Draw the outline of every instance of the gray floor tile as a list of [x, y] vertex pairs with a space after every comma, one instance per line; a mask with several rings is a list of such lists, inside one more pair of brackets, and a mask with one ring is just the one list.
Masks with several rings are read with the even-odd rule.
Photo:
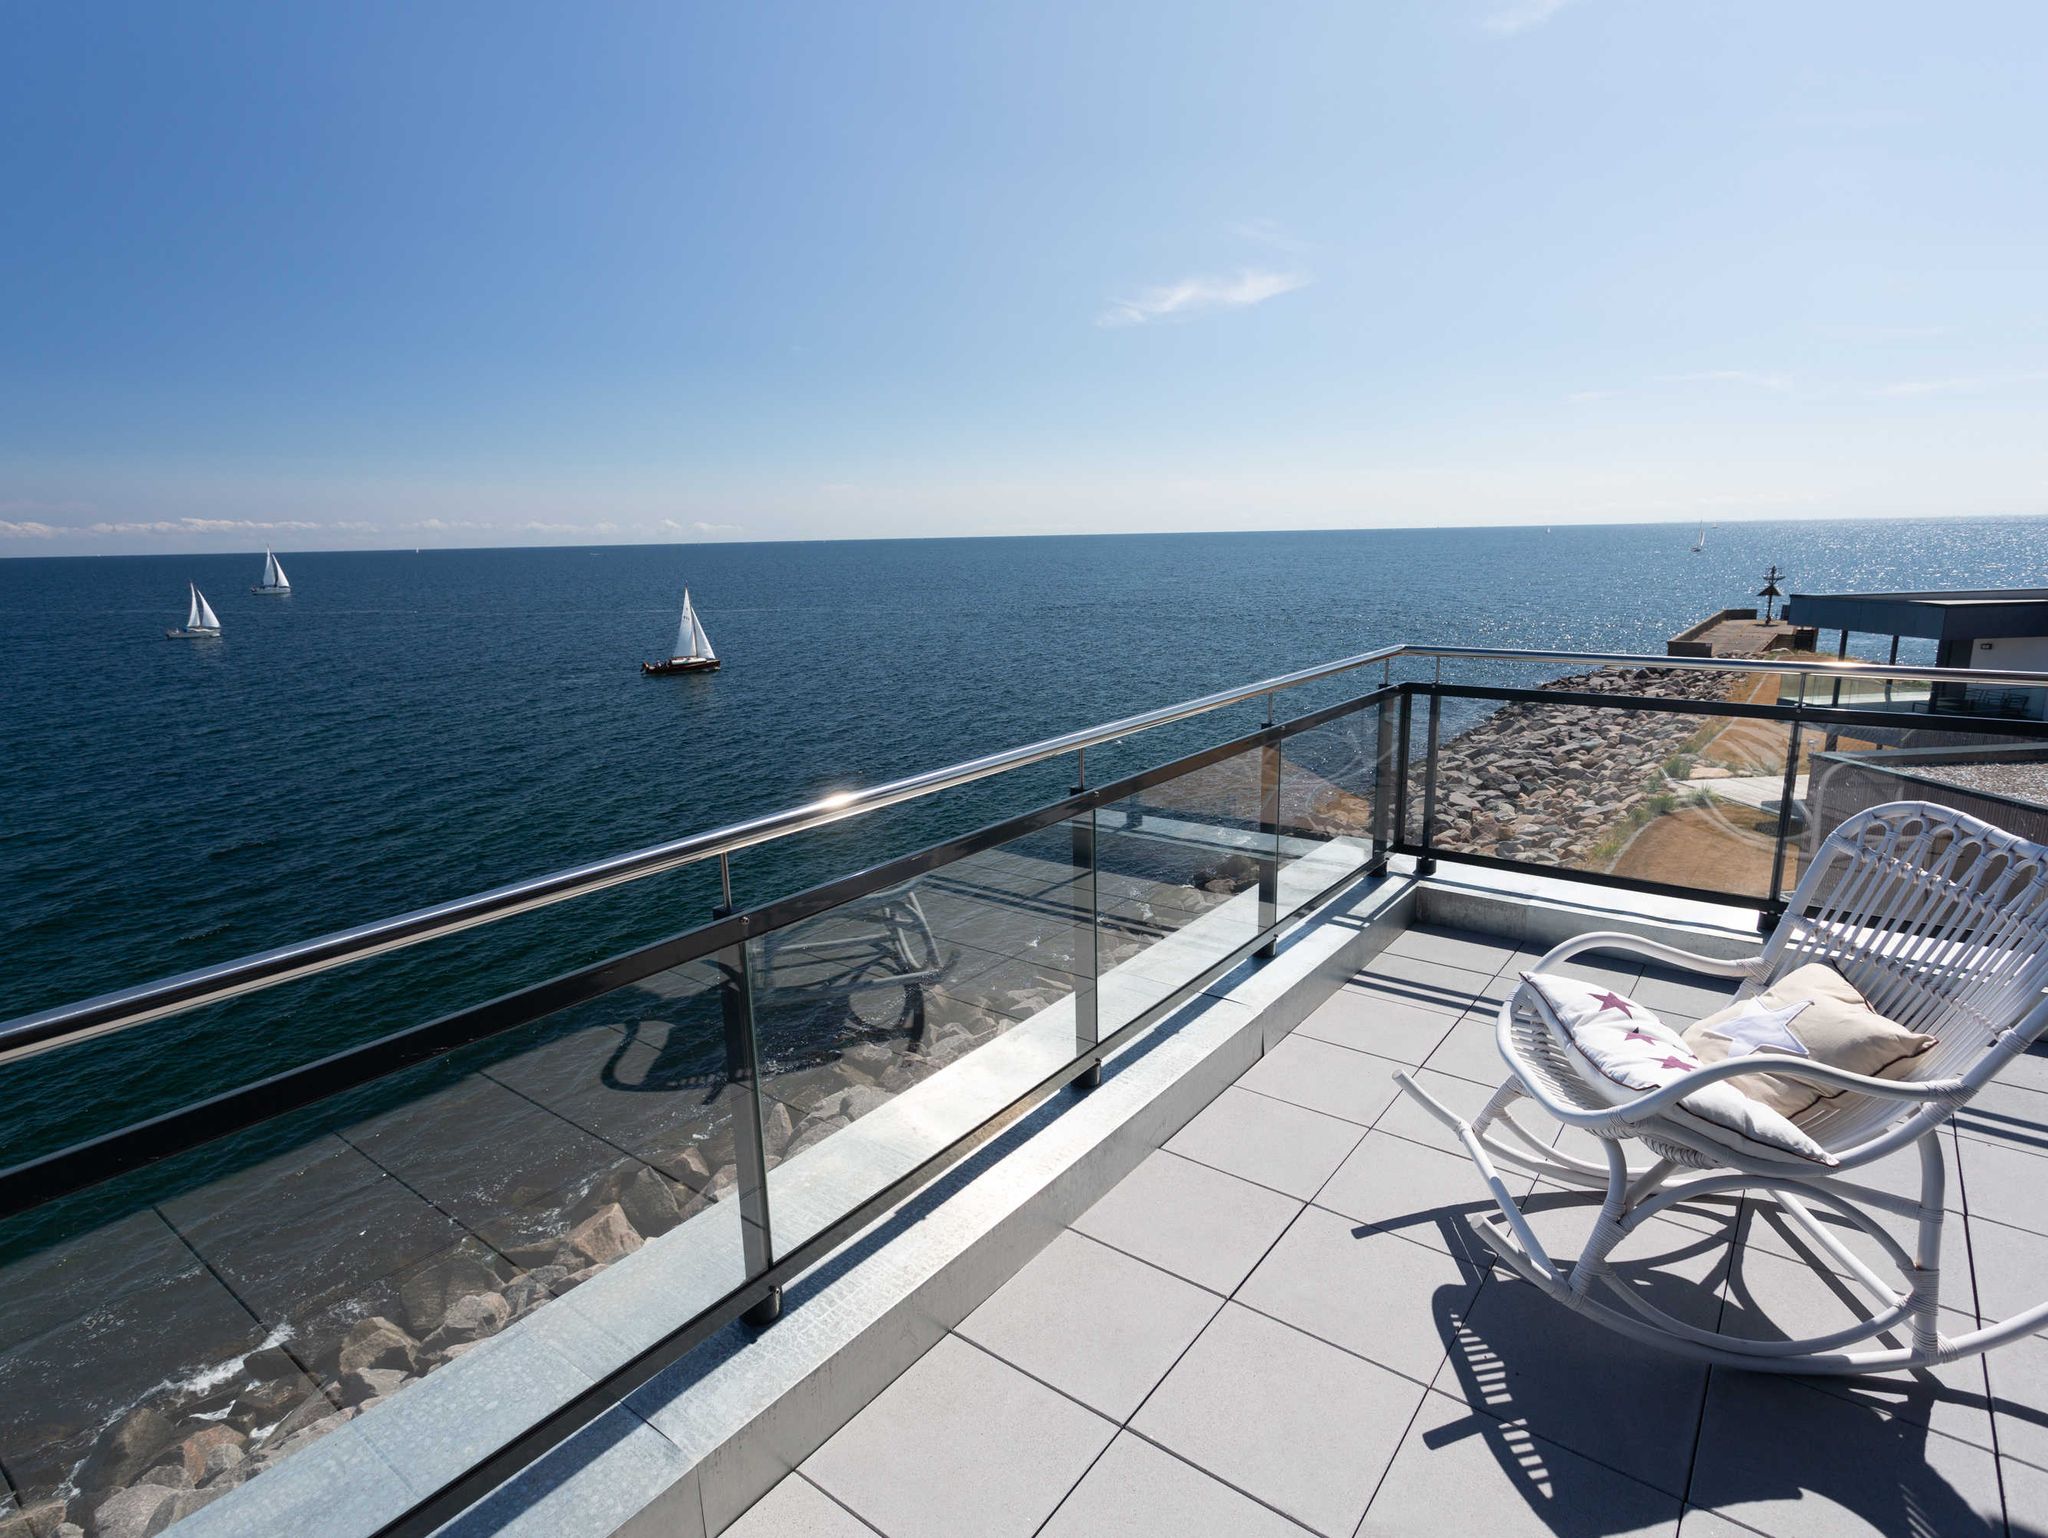
[[1987, 1352], [1982, 1359], [1987, 1374], [2000, 1455], [2007, 1459], [2017, 1459], [2048, 1470], [2048, 1339], [2034, 1334]]
[[1300, 1538], [1303, 1528], [1136, 1435], [1121, 1433], [1044, 1528], [1040, 1538], [1195, 1538], [1199, 1535], [1228, 1535], [1232, 1538]]
[[[1375, 1129], [1466, 1158], [1463, 1146], [1454, 1133], [1398, 1087], [1395, 1098], [1374, 1125]], [[1418, 1085], [1454, 1112], [1469, 1121], [1477, 1116], [1493, 1094], [1493, 1089], [1473, 1081], [1454, 1077], [1425, 1068], [1412, 1075]], [[1524, 1115], [1522, 1124], [1534, 1130], [1540, 1123]], [[1518, 1105], [1518, 1116], [1526, 1108]]]
[[1460, 1020], [1427, 1059], [1427, 1066], [1436, 1071], [1467, 1079], [1494, 1088], [1505, 1080], [1510, 1071], [1498, 1047], [1494, 1016], [1476, 1012]]
[[[1987, 1322], [2003, 1320], [2048, 1300], [2048, 1236], [1974, 1218], [1968, 1221], [1969, 1252], [1977, 1285], [1979, 1315]], [[1952, 1246], [1957, 1237], [1952, 1228], [1948, 1237]]]
[[1295, 1033], [1410, 1065], [1420, 1065], [1438, 1045], [1462, 1013], [1458, 1008], [1413, 1003], [1362, 990], [1342, 987], [1297, 1027]]
[[2048, 1089], [2030, 1088], [2003, 1077], [1980, 1090], [1954, 1120], [1960, 1134], [2048, 1155]]
[[725, 1538], [875, 1538], [876, 1530], [857, 1519], [799, 1474], [788, 1475], [725, 1531]]
[[[1628, 994], [1642, 976], [1642, 962], [1638, 959], [1618, 953], [1591, 953], [1558, 965], [1553, 970], [1565, 976]], [[1509, 983], [1518, 982], [1523, 973], [1537, 969], [1547, 949], [1524, 948], [1517, 952], [1502, 969], [1502, 977]]]
[[2044, 1538], [2048, 1533], [2048, 1471], [2007, 1461], [2001, 1464], [2001, 1471], [2009, 1538]]
[[1397, 1092], [1391, 1076], [1396, 1069], [1387, 1060], [1295, 1034], [1284, 1040], [1241, 1077], [1240, 1086], [1368, 1127], [1388, 1106]]
[[1165, 1145], [1173, 1152], [1302, 1199], [1311, 1198], [1357, 1144], [1365, 1131], [1357, 1124], [1232, 1086], [1225, 1090]]
[[1071, 1230], [1065, 1231], [958, 1326], [959, 1334], [1119, 1422], [1127, 1419], [1222, 1305], [1218, 1296]]
[[1357, 1538], [1411, 1538], [1423, 1534], [1482, 1534], [1489, 1538], [1548, 1538], [1676, 1534], [1680, 1501], [1531, 1434], [1523, 1426], [1496, 1422], [1434, 1392], [1423, 1403], [1365, 1517]]
[[1163, 1151], [1154, 1154], [1072, 1224], [1080, 1232], [1219, 1293], [1229, 1294], [1244, 1279], [1302, 1206], [1302, 1202]]
[[[1590, 1322], [1519, 1279], [1494, 1278], [1481, 1291], [1435, 1385], [1498, 1420], [1518, 1422], [1530, 1431], [1675, 1496], [1685, 1494], [1691, 1441], [1673, 1428], [1693, 1426], [1706, 1385], [1706, 1370]], [[1665, 1295], [1650, 1287], [1658, 1302], [1683, 1308], [1685, 1295], [1713, 1292], [1686, 1284]]]
[[1114, 1436], [1115, 1426], [955, 1336], [944, 1338], [804, 1462], [802, 1474], [890, 1538], [1022, 1538], [1036, 1531]]
[[1971, 1215], [2038, 1233], [2048, 1233], [2048, 1157], [2007, 1144], [1972, 1138], [1959, 1138], [1956, 1143], [1963, 1201]]
[[1133, 1420], [1131, 1428], [1331, 1538], [1352, 1534], [1424, 1391], [1411, 1381], [1237, 1305], [1227, 1305]]
[[[1825, 1335], [1872, 1316], [1868, 1295], [1846, 1279], [1817, 1267], [1744, 1246], [1735, 1252], [1726, 1282], [1720, 1330], [1745, 1339], [1777, 1340]], [[1992, 1426], [1983, 1358], [1971, 1357], [1916, 1372], [1813, 1379], [1815, 1388], [1903, 1417], [1981, 1447], [1992, 1448]], [[1952, 1336], [1974, 1328], [1974, 1312], [1944, 1310], [1942, 1329]], [[1906, 1331], [1895, 1331], [1845, 1349], [1883, 1349], [1910, 1344]]]
[[1422, 961], [1441, 963], [1489, 975], [1496, 974], [1516, 953], [1517, 948], [1514, 942], [1480, 933], [1416, 925], [1404, 931], [1387, 946], [1384, 955], [1411, 957]]
[[1993, 1456], [1984, 1450], [1784, 1377], [1716, 1370], [1709, 1388], [1689, 1497], [1694, 1503], [1777, 1538], [1837, 1538], [1853, 1534], [1955, 1538], [2002, 1531], [2000, 1492]]
[[1441, 1364], [1480, 1285], [1482, 1273], [1441, 1251], [1371, 1228], [1313, 1206], [1297, 1219], [1236, 1294], [1237, 1301], [1427, 1384]]
[[[1492, 1252], [1471, 1235], [1470, 1220], [1496, 1210], [1473, 1164], [1465, 1156], [1431, 1148], [1376, 1130], [1364, 1140], [1317, 1195], [1317, 1205], [1354, 1220], [1457, 1255], [1480, 1265], [1490, 1263]], [[1526, 1188], [1528, 1177], [1509, 1174], [1510, 1189]]]
[[1695, 1020], [1716, 1012], [1732, 1002], [1740, 980], [1715, 978], [1709, 975], [1649, 965], [1627, 993], [1630, 998], [1660, 1015], [1667, 1011]]
[[1739, 1525], [1716, 1513], [1699, 1507], [1687, 1507], [1680, 1521], [1679, 1538], [1758, 1538], [1757, 1530]]
[[1501, 989], [1512, 986], [1512, 977], [1505, 984], [1497, 982], [1494, 971], [1468, 969], [1402, 955], [1383, 953], [1345, 986], [1411, 1002], [1462, 1011], [1482, 1002], [1496, 1007], [1505, 994]]

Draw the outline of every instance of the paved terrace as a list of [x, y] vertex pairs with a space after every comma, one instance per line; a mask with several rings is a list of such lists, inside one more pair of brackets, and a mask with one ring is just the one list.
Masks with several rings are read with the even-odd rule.
[[[1418, 1066], [1447, 1102], [1475, 1112], [1503, 1072], [1491, 1039], [1491, 1011], [1532, 955], [1483, 937], [1412, 929], [969, 1316], [728, 1530], [730, 1538], [1026, 1538], [1449, 1534], [1741, 1538], [1869, 1533], [1927, 1538], [2048, 1532], [2048, 1345], [2039, 1337], [1932, 1373], [1856, 1380], [1797, 1380], [1693, 1366], [1590, 1326], [1485, 1261], [1466, 1225], [1491, 1209], [1447, 1133], [1393, 1089], [1396, 1066]], [[2032, 1056], [1952, 1133], [1948, 1285], [1957, 1327], [2020, 1310], [2048, 1288], [2048, 1056]], [[1768, 1203], [1728, 1200], [1657, 1222], [1622, 1249], [1630, 1281], [1682, 1316], [1725, 1329], [1834, 1329], [1857, 1298], [1806, 1267], [1803, 1249]], [[1631, 966], [1586, 969], [1678, 1022], [1718, 1007], [1718, 991]], [[1575, 1253], [1591, 1210], [1579, 1195], [1531, 1189], [1524, 1204], [1553, 1252]], [[1866, 1177], [1914, 1181], [1911, 1155]]]

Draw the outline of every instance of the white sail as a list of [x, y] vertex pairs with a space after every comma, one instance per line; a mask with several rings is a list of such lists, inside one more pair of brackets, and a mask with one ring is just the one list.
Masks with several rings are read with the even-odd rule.
[[689, 595], [686, 589], [679, 621], [678, 631], [671, 653], [672, 658], [682, 658], [690, 656], [694, 638], [694, 614]]
[[188, 583], [191, 597], [185, 629], [189, 631], [219, 631], [220, 622], [203, 595], [194, 584]]
[[672, 657], [708, 659], [716, 657], [686, 588]]
[[267, 549], [262, 585], [266, 588], [289, 589], [290, 585], [274, 552]]

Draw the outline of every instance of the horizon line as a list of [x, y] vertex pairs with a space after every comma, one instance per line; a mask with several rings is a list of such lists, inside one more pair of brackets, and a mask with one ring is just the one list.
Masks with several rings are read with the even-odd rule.
[[[716, 548], [790, 544], [861, 544], [1052, 539], [1170, 538], [1307, 534], [1346, 535], [1519, 531], [1545, 529], [1681, 527], [1705, 522], [1707, 526], [1837, 522], [1860, 524], [2048, 520], [2048, 511], [2034, 512], [1871, 514], [1820, 513], [1763, 515], [1729, 514], [1717, 520], [1697, 514], [1637, 519], [1573, 519], [1517, 522], [1373, 524], [1341, 527], [1115, 530], [1007, 533], [981, 532], [905, 535], [836, 536], [789, 535], [744, 539], [637, 540], [603, 543], [443, 544], [404, 546], [291, 547], [285, 552], [296, 556], [334, 554], [383, 554], [565, 550], [643, 550], [653, 548]], [[270, 543], [249, 549], [200, 549], [101, 551], [50, 553], [0, 551], [0, 560], [74, 560], [239, 557], [279, 548]]]

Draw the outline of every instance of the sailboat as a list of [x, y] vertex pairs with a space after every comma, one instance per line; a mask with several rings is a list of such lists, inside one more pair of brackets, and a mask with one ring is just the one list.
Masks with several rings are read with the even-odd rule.
[[720, 662], [693, 606], [689, 593], [685, 588], [679, 625], [672, 655], [667, 660], [642, 663], [643, 673], [652, 676], [718, 670]]
[[273, 550], [266, 549], [265, 563], [261, 582], [250, 590], [253, 594], [289, 596], [291, 589], [290, 584]]
[[194, 584], [188, 583], [190, 591], [190, 606], [185, 624], [182, 628], [166, 630], [167, 638], [182, 639], [218, 638], [221, 634], [220, 622], [203, 595]]
[[1702, 523], [1695, 543], [1691, 548], [1691, 553], [1697, 554], [1703, 553], [1706, 542], [1706, 526]]

